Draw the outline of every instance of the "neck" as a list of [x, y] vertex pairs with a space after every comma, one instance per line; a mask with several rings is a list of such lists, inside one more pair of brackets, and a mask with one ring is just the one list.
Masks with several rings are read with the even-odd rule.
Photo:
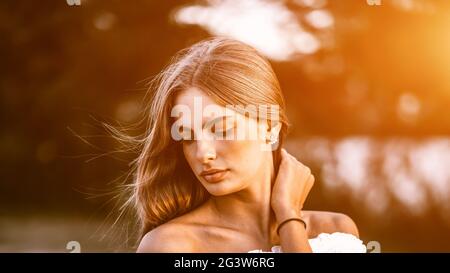
[[237, 229], [241, 231], [255, 234], [255, 229], [262, 238], [270, 242], [273, 231], [276, 225], [275, 216], [271, 207], [271, 194], [272, 188], [275, 178], [275, 171], [273, 166], [272, 155], [269, 160], [265, 161], [264, 171], [260, 172], [253, 177], [248, 187], [238, 192], [224, 196], [212, 196], [209, 201], [212, 207], [220, 217], [221, 221], [223, 221], [232, 228]]

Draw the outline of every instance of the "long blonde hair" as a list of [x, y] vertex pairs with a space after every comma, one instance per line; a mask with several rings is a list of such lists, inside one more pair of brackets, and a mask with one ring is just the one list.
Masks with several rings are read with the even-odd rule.
[[174, 218], [192, 210], [206, 201], [209, 197], [208, 193], [196, 178], [186, 161], [182, 152], [180, 143], [175, 141], [171, 136], [171, 119], [170, 115], [177, 92], [192, 87], [196, 87], [206, 92], [220, 105], [279, 105], [279, 120], [282, 124], [278, 148], [273, 154], [276, 167], [278, 163], [281, 144], [287, 132], [288, 122], [285, 112], [285, 104], [278, 80], [268, 61], [250, 46], [235, 40], [223, 37], [215, 37], [198, 43], [179, 52], [165, 69], [153, 80], [153, 84], [149, 91], [151, 95], [151, 101], [146, 112], [148, 121], [146, 133], [140, 140], [140, 154], [134, 162], [134, 177], [132, 197], [128, 200], [135, 206], [141, 228], [140, 237], [156, 227]]

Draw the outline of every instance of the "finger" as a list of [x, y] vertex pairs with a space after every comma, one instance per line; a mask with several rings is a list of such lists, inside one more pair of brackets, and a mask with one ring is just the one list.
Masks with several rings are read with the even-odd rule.
[[300, 163], [297, 163], [298, 168], [300, 173], [301, 173], [301, 177], [306, 181], [308, 180], [310, 175], [312, 174], [311, 169], [307, 166]]
[[296, 157], [291, 154], [286, 152], [288, 157], [293, 161], [301, 165], [305, 165], [300, 161], [296, 158]]
[[310, 192], [314, 184], [315, 179], [313, 175], [310, 175], [307, 180], [303, 189], [302, 194], [301, 203], [303, 204], [306, 200], [309, 195]]
[[281, 154], [282, 158], [281, 160], [281, 164], [285, 164], [287, 168], [287, 166], [291, 167], [295, 167], [297, 164], [297, 163], [296, 159], [292, 156], [284, 149], [282, 149], [282, 153]]
[[308, 188], [308, 191], [310, 191], [312, 187], [313, 187], [315, 182], [315, 178], [314, 175], [311, 174], [308, 180], [307, 184]]
[[287, 151], [287, 150], [283, 148], [281, 151], [282, 151], [282, 155], [286, 157], [286, 158], [293, 159], [297, 159], [292, 155]]
[[289, 158], [289, 154], [283, 147], [281, 150], [281, 157], [286, 159]]

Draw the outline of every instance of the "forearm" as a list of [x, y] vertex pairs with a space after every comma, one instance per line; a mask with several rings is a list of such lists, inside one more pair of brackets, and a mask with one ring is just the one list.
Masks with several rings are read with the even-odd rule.
[[[283, 252], [306, 253], [313, 252], [309, 244], [307, 232], [302, 222], [296, 221], [290, 221], [285, 223], [280, 227], [279, 232], [281, 247]], [[295, 213], [284, 213], [277, 217], [277, 222], [280, 223], [285, 220], [294, 217], [299, 217], [299, 214]]]

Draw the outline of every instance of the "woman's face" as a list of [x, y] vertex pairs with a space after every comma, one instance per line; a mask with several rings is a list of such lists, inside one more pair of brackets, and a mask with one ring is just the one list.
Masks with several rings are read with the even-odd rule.
[[[172, 137], [181, 138], [184, 155], [194, 174], [210, 194], [217, 196], [227, 195], [241, 190], [247, 187], [270, 168], [272, 163], [272, 154], [265, 139], [267, 132], [267, 121], [259, 122], [255, 119], [243, 115], [217, 104], [207, 95], [199, 89], [192, 87], [178, 94], [175, 100], [175, 107], [180, 107], [177, 111], [172, 110], [172, 115], [176, 120], [172, 127]], [[174, 128], [177, 128], [178, 136], [174, 136]]]

